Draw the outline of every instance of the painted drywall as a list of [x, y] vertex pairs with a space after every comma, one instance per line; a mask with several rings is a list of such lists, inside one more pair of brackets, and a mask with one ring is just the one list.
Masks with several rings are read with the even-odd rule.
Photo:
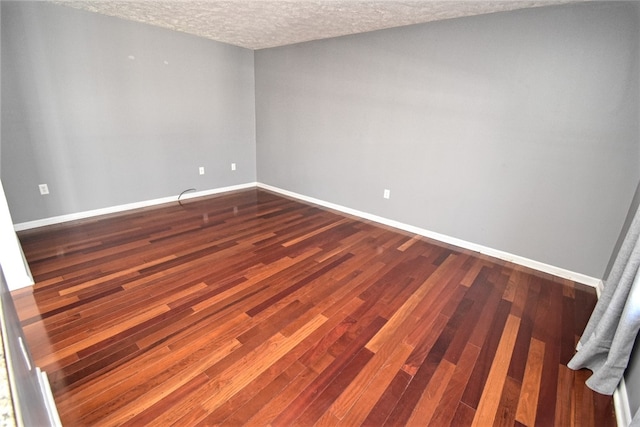
[[[638, 145], [638, 74], [634, 37], [639, 26], [633, 3], [588, 4], [527, 10], [457, 19], [257, 51], [255, 57], [258, 181], [273, 186], [592, 276], [602, 277], [639, 178]], [[390, 200], [383, 199], [383, 189], [390, 189]]]
[[[640, 334], [636, 340], [629, 364], [628, 368], [625, 373], [625, 383], [627, 391], [627, 396], [631, 414], [632, 417], [640, 411]], [[630, 224], [633, 215], [637, 210], [640, 205], [640, 184], [639, 182], [629, 212], [621, 236], [625, 234]], [[640, 63], [640, 26], [636, 34], [636, 40], [637, 64]], [[640, 8], [637, 8], [637, 12], [636, 16], [638, 21], [640, 21]], [[637, 117], [637, 123], [640, 128], [640, 111]], [[640, 71], [636, 75], [639, 82], [640, 80]], [[637, 93], [640, 100], [640, 88]], [[637, 145], [640, 147], [640, 138]], [[640, 304], [640, 301], [635, 301], [636, 304]], [[639, 311], [640, 307], [636, 307]]]
[[[2, 1], [2, 178], [13, 219], [17, 223], [171, 196], [191, 187], [201, 191], [255, 181], [255, 135], [254, 66], [252, 51], [172, 31], [42, 2], [8, 2]], [[47, 182], [51, 194], [41, 197], [37, 186]], [[204, 176], [197, 173], [200, 166], [206, 167]], [[236, 172], [230, 171], [232, 161], [238, 165]]]
[[[20, 245], [13, 227], [13, 223], [7, 202], [3, 187], [2, 181], [0, 178], [0, 240], [2, 243], [0, 246], [0, 265], [8, 286], [10, 290], [32, 285], [33, 281], [31, 274], [24, 259]], [[1, 9], [0, 7], [0, 30], [1, 28]], [[0, 145], [0, 160], [1, 158], [1, 143]], [[2, 109], [0, 98], [0, 112]], [[1, 77], [1, 65], [0, 67], [0, 79]], [[0, 131], [1, 129], [1, 119], [0, 121]]]

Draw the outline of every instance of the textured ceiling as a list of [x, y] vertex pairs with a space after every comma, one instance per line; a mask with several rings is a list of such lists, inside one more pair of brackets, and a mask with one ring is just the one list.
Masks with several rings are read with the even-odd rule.
[[250, 49], [259, 49], [407, 25], [460, 17], [563, 3], [568, 1], [541, 0], [537, 1], [490, 1], [474, 0], [460, 1], [402, 0], [393, 1], [385, 0], [230, 0], [171, 0], [144, 1], [98, 0], [55, 0], [54, 3], [171, 29]]

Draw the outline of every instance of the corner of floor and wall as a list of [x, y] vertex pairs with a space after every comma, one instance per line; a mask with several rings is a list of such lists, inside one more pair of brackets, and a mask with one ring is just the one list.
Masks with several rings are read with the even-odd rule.
[[[463, 18], [254, 51], [159, 28], [48, 3], [6, 1], [0, 2], [1, 80], [0, 174], [15, 230], [24, 229], [175, 200], [256, 186], [400, 228], [593, 286], [601, 284], [621, 239], [640, 177], [640, 3], [626, 2], [568, 4]], [[616, 408], [621, 426], [640, 408], [640, 356], [636, 350], [621, 388], [616, 395]]]

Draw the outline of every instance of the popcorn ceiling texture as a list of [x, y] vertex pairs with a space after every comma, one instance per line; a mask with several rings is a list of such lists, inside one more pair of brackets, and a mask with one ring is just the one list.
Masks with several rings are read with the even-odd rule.
[[249, 49], [259, 49], [413, 24], [459, 17], [563, 3], [567, 1], [444, 1], [332, 0], [312, 1], [304, 0], [292, 1], [246, 0], [224, 1], [213, 0], [205, 1], [180, 0], [174, 1], [127, 1], [55, 0], [54, 3], [179, 31]]

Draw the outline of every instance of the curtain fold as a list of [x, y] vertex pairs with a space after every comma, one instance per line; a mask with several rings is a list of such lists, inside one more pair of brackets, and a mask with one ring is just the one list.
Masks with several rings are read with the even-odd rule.
[[[592, 370], [594, 374], [585, 382], [589, 388], [600, 393], [612, 395], [623, 376], [629, 360], [640, 325], [640, 276], [638, 272], [640, 265], [640, 214], [637, 210], [609, 275], [604, 283], [604, 288], [577, 347], [577, 352], [567, 366], [575, 370], [585, 368]], [[634, 419], [634, 424], [639, 417], [637, 413]]]

